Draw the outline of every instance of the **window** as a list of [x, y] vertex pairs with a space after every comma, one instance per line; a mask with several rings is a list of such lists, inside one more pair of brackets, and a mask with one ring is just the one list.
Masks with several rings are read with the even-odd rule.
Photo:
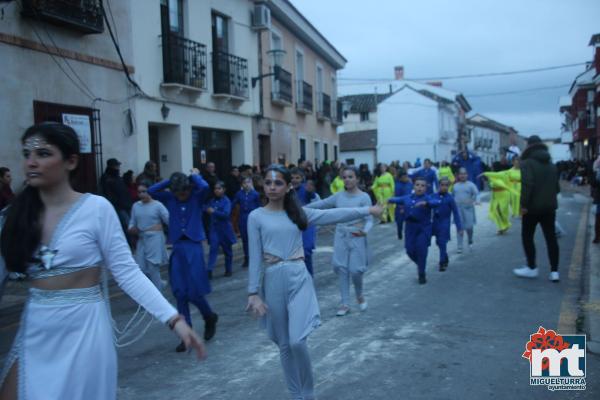
[[314, 144], [314, 163], [317, 164], [318, 164], [321, 159], [320, 143], [317, 141], [315, 141]]
[[328, 148], [328, 144], [326, 143], [323, 144], [324, 156], [324, 160], [329, 160]]
[[[275, 32], [276, 31], [271, 31], [271, 49], [274, 50], [283, 50], [283, 43], [281, 35]], [[281, 66], [281, 61], [280, 57], [275, 57], [275, 65]]]
[[369, 112], [361, 112], [360, 115], [360, 122], [369, 121]]
[[161, 0], [161, 11], [163, 22], [163, 31], [166, 31], [167, 24], [170, 31], [177, 34], [184, 36], [183, 8], [183, 0]]
[[336, 145], [333, 146], [334, 156], [334, 161], [337, 161], [338, 159], [338, 146]]
[[303, 98], [303, 87], [302, 83], [304, 80], [304, 55], [301, 50], [297, 49], [295, 57], [296, 71], [296, 96], [298, 103], [301, 103]]
[[212, 17], [212, 31], [213, 51], [216, 52], [229, 53], [229, 31], [228, 26], [229, 18], [217, 13], [213, 12]]
[[304, 161], [305, 159], [306, 161], [306, 140], [301, 138], [300, 140], [299, 138], [300, 155], [300, 159]]

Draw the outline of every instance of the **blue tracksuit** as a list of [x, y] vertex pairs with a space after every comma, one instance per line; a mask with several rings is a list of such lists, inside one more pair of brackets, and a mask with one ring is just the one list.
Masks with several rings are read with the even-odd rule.
[[462, 230], [462, 225], [456, 204], [452, 195], [448, 193], [443, 194], [437, 193], [431, 197], [437, 200], [439, 204], [434, 211], [432, 230], [432, 234], [436, 237], [436, 244], [438, 245], [440, 252], [440, 264], [448, 262], [447, 244], [450, 239], [451, 217], [453, 215], [454, 222], [458, 230]]
[[176, 299], [178, 312], [184, 316], [187, 323], [191, 326], [191, 320], [188, 302], [195, 304], [205, 319], [213, 314], [211, 309], [204, 296], [212, 291], [206, 272], [202, 243], [206, 239], [202, 223], [202, 210], [208, 185], [200, 175], [190, 175], [194, 186], [187, 201], [181, 203], [172, 192], [164, 191], [171, 183], [168, 179], [149, 187], [148, 192], [153, 198], [162, 202], [169, 211], [169, 230], [168, 234], [169, 242], [173, 244], [173, 249], [170, 259], [169, 274], [171, 288]]
[[232, 204], [232, 210], [237, 204], [240, 208], [239, 221], [239, 228], [242, 240], [245, 262], [247, 262], [249, 257], [248, 248], [248, 242], [247, 223], [250, 212], [261, 206], [260, 197], [259, 193], [253, 189], [247, 192], [243, 190], [238, 191], [234, 197]]
[[[402, 208], [406, 224], [405, 229], [405, 245], [406, 251], [410, 259], [417, 264], [419, 276], [425, 274], [428, 249], [431, 241], [432, 223], [432, 209], [438, 205], [439, 201], [427, 195], [417, 195], [413, 193], [409, 195], [397, 198], [391, 198], [388, 202], [393, 203]], [[426, 206], [416, 206], [420, 202], [425, 202]]]
[[219, 247], [221, 247], [225, 256], [225, 268], [226, 272], [232, 272], [232, 261], [233, 257], [232, 250], [232, 244], [236, 243], [236, 237], [233, 231], [230, 220], [231, 216], [231, 202], [227, 196], [223, 196], [219, 198], [214, 197], [210, 200], [205, 208], [213, 208], [214, 212], [210, 216], [210, 248], [208, 266], [208, 271], [213, 271], [216, 263]]
[[[302, 232], [303, 243], [304, 257], [305, 264], [312, 277], [313, 272], [312, 255], [313, 251], [316, 246], [316, 226], [309, 225], [306, 230]], [[298, 197], [302, 206], [303, 206], [311, 202], [316, 197], [316, 193], [309, 193], [306, 189], [304, 183], [295, 191]]]
[[427, 189], [426, 194], [430, 195], [434, 193], [434, 189], [437, 190], [438, 188], [438, 181], [436, 172], [430, 168], [424, 168], [409, 176], [413, 179], [420, 177], [424, 178], [427, 182]]
[[482, 179], [476, 178], [484, 171], [480, 157], [473, 153], [469, 152], [466, 160], [463, 158], [462, 153], [457, 154], [453, 159], [452, 163], [453, 167], [457, 168], [465, 168], [468, 174], [468, 179], [475, 184], [480, 192], [483, 187]]
[[[403, 182], [399, 180], [395, 180], [395, 192], [394, 197], [402, 197], [411, 194], [413, 189], [413, 185], [411, 181]], [[402, 239], [403, 235], [404, 215], [401, 211], [401, 207], [396, 207], [395, 210], [395, 222], [396, 220], [398, 238]]]

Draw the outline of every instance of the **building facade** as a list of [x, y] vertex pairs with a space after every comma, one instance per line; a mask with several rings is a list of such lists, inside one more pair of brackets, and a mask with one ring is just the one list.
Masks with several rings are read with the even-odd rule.
[[468, 143], [469, 149], [477, 153], [486, 164], [491, 166], [494, 162], [499, 161], [504, 157], [507, 157], [507, 152], [511, 146], [517, 146], [520, 151], [524, 150], [524, 144], [518, 133], [513, 127], [505, 125], [492, 119], [476, 113], [475, 115], [467, 119], [467, 124], [470, 135]]
[[25, 129], [35, 123], [47, 121], [61, 122], [73, 126], [80, 138], [81, 146], [80, 166], [73, 182], [77, 190], [96, 192], [97, 180], [104, 168], [103, 160], [114, 157], [123, 161], [122, 169], [136, 168], [137, 150], [135, 134], [131, 124], [132, 106], [131, 91], [128, 86], [124, 68], [134, 75], [136, 71], [131, 61], [132, 47], [128, 28], [131, 15], [131, 3], [112, 1], [109, 12], [111, 29], [117, 32], [119, 47], [127, 65], [122, 66], [102, 13], [101, 1], [97, 0], [83, 0], [76, 7], [56, 0], [24, 1], [7, 3], [3, 7], [4, 14], [0, 28], [0, 55], [4, 75], [0, 82], [0, 117], [3, 122], [2, 134], [3, 144], [0, 148], [0, 164], [13, 170], [14, 189], [18, 189], [24, 180], [21, 165], [21, 149], [20, 138]]
[[257, 83], [260, 90], [260, 99], [259, 110], [254, 122], [253, 144], [256, 164], [266, 165], [276, 161], [282, 164], [295, 163], [300, 159], [317, 162], [328, 160], [337, 160], [339, 145], [336, 129], [341, 123], [340, 103], [337, 98], [337, 71], [344, 67], [346, 60], [302, 15], [288, 0], [271, 0], [258, 3], [257, 7], [266, 7], [270, 16], [269, 29], [261, 30], [258, 50], [261, 75], [275, 74], [266, 77]]

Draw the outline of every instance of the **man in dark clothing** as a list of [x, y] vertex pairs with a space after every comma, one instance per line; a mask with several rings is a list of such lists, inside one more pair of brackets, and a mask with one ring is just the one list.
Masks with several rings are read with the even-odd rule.
[[4, 209], [10, 202], [14, 198], [14, 194], [11, 188], [12, 177], [9, 168], [4, 167], [0, 167], [0, 210]]
[[528, 139], [527, 146], [521, 157], [521, 177], [522, 181], [521, 196], [522, 231], [522, 241], [527, 261], [527, 266], [512, 270], [516, 276], [527, 278], [535, 278], [539, 275], [536, 263], [536, 253], [534, 239], [536, 227], [540, 223], [544, 235], [551, 267], [550, 280], [554, 282], [559, 282], [558, 264], [559, 260], [559, 249], [555, 231], [556, 210], [558, 206], [557, 196], [560, 191], [558, 171], [552, 161], [547, 147], [538, 136], [534, 135]]
[[115, 158], [107, 159], [106, 169], [100, 180], [101, 192], [104, 197], [113, 205], [118, 215], [124, 231], [126, 232], [129, 221], [130, 212], [132, 205], [132, 201], [124, 181], [120, 176], [120, 167], [121, 163]]

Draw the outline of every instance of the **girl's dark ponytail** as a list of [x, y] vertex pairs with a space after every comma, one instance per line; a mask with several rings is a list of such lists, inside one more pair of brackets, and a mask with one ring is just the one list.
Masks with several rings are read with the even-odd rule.
[[34, 253], [41, 241], [41, 228], [40, 217], [44, 207], [39, 194], [39, 190], [30, 186], [26, 186], [12, 201], [6, 212], [5, 222], [1, 232], [0, 241], [0, 248], [1, 254], [5, 261], [6, 266], [9, 271], [16, 272], [25, 273], [27, 268], [27, 263], [34, 261]]

